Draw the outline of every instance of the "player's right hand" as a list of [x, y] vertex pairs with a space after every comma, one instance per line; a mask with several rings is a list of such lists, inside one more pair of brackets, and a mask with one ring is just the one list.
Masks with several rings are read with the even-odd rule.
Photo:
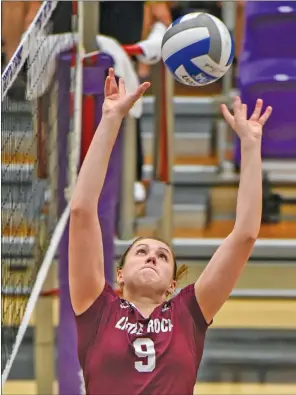
[[127, 94], [124, 81], [121, 77], [119, 80], [119, 83], [117, 84], [115, 77], [113, 68], [110, 68], [105, 82], [105, 86], [104, 90], [105, 98], [103, 105], [103, 115], [114, 116], [118, 116], [122, 117], [126, 116], [135, 103], [145, 92], [150, 86], [150, 82], [144, 82], [137, 88], [135, 92]]

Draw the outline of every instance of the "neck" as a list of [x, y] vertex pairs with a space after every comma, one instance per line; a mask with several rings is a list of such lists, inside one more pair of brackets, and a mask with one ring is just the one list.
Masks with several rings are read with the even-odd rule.
[[135, 295], [131, 294], [128, 292], [124, 292], [123, 294], [123, 298], [129, 302], [135, 305], [140, 312], [141, 312], [144, 317], [148, 317], [152, 313], [154, 309], [160, 305], [166, 300], [165, 295], [161, 296], [159, 295], [155, 296]]

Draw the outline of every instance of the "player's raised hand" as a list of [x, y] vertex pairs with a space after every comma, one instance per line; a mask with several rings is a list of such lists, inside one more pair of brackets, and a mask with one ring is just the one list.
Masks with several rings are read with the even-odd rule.
[[105, 86], [104, 90], [105, 98], [103, 105], [103, 113], [108, 115], [112, 114], [123, 117], [127, 115], [129, 111], [135, 103], [144, 93], [150, 86], [150, 82], [144, 82], [137, 88], [135, 92], [127, 94], [124, 81], [121, 77], [119, 80], [119, 83], [117, 84], [115, 77], [113, 68], [110, 68], [108, 75], [105, 82]]
[[221, 110], [224, 117], [227, 122], [236, 133], [241, 140], [245, 140], [249, 142], [254, 142], [260, 140], [262, 136], [262, 129], [264, 125], [270, 117], [272, 111], [272, 107], [268, 106], [262, 114], [263, 101], [260, 99], [257, 100], [255, 108], [251, 117], [247, 120], [247, 105], [241, 103], [241, 99], [235, 96], [233, 110], [233, 116], [224, 103], [221, 106]]

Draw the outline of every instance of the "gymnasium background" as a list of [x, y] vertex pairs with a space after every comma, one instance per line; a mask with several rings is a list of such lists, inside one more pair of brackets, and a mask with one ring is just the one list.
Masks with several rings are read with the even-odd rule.
[[[75, 345], [75, 333], [67, 283], [67, 190], [75, 180], [72, 160], [83, 159], [95, 126], [99, 120], [104, 72], [115, 61], [111, 55], [101, 56], [94, 36], [99, 33], [116, 38], [125, 49], [139, 78], [152, 80], [154, 86], [144, 97], [141, 117], [128, 116], [116, 145], [104, 190], [104, 197], [98, 207], [104, 228], [104, 250], [107, 257], [106, 274], [109, 282], [114, 283], [114, 266], [121, 254], [136, 235], [161, 234], [172, 243], [179, 264], [185, 263], [189, 270], [179, 287], [195, 281], [224, 237], [230, 232], [234, 221], [240, 164], [239, 145], [219, 115], [219, 103], [228, 102], [238, 92], [247, 104], [260, 97], [274, 107], [274, 113], [265, 129], [262, 152], [264, 176], [263, 214], [260, 235], [249, 263], [229, 300], [218, 315], [208, 333], [205, 351], [195, 392], [203, 395], [242, 394], [296, 394], [296, 84], [296, 3], [291, 1], [248, 1], [226, 2], [204, 1], [160, 2], [92, 2], [84, 7], [82, 15], [76, 2], [2, 1], [2, 100], [1, 123], [1, 252], [2, 283], [1, 348], [2, 378], [13, 359], [7, 380], [3, 386], [3, 394], [73, 394], [83, 392]], [[150, 66], [136, 60], [139, 53], [138, 42], [147, 38], [156, 21], [169, 25], [170, 20], [193, 10], [208, 12], [220, 17], [235, 36], [236, 56], [231, 72], [219, 82], [196, 89], [171, 80], [160, 63]], [[34, 40], [25, 40], [36, 55], [21, 46], [28, 56], [19, 69], [16, 59], [24, 59], [18, 46], [31, 23], [40, 26], [48, 16], [47, 28]], [[49, 250], [52, 254], [39, 298], [31, 298]], [[78, 33], [88, 53], [83, 59], [83, 77], [89, 83], [81, 87], [81, 72], [76, 62], [81, 51], [75, 37]], [[21, 343], [14, 356], [15, 345], [21, 329], [25, 328]], [[47, 6], [36, 23], [36, 15], [46, 2]], [[80, 30], [80, 17], [85, 21], [84, 29]], [[56, 240], [56, 249], [52, 248], [51, 240]], [[29, 305], [32, 314], [26, 316]]]

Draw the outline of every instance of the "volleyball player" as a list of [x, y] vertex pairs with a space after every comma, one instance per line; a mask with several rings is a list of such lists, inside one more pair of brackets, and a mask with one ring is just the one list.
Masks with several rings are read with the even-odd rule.
[[150, 83], [143, 83], [134, 94], [126, 94], [123, 79], [117, 84], [111, 68], [105, 83], [105, 99], [102, 111], [102, 118], [82, 166], [72, 198], [71, 206], [69, 257], [69, 279], [71, 300], [76, 320], [78, 335], [78, 353], [85, 381], [87, 395], [136, 395], [140, 394], [159, 395], [192, 395], [203, 350], [205, 334], [213, 318], [228, 298], [251, 253], [260, 228], [262, 193], [261, 166], [261, 148], [262, 128], [272, 112], [268, 106], [262, 116], [262, 101], [258, 100], [251, 118], [247, 121], [247, 109], [237, 96], [234, 101], [234, 116], [222, 105], [223, 116], [240, 138], [242, 155], [241, 174], [235, 224], [232, 231], [220, 246], [195, 284], [185, 287], [178, 295], [171, 298], [176, 288], [176, 262], [171, 248], [160, 240], [149, 238], [138, 239], [131, 245], [123, 256], [118, 269], [117, 280], [122, 293], [121, 299], [106, 282], [104, 276], [104, 260], [100, 225], [97, 213], [97, 204], [103, 185], [111, 152], [124, 116], [148, 87]]

